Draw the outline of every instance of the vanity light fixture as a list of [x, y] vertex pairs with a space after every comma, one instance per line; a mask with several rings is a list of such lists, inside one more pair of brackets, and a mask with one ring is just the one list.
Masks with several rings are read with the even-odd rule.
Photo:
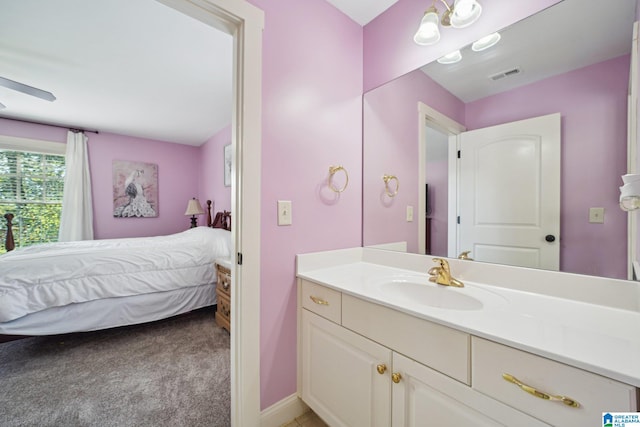
[[640, 174], [627, 174], [622, 176], [622, 178], [624, 185], [620, 187], [620, 206], [623, 211], [632, 211], [640, 209]]
[[432, 6], [428, 8], [422, 18], [418, 29], [414, 36], [414, 42], [420, 45], [431, 45], [437, 43], [440, 39], [440, 35], [439, 24], [444, 27], [463, 28], [473, 24], [480, 16], [482, 8], [477, 0], [456, 0], [450, 5], [444, 0], [439, 0], [445, 5], [446, 9], [442, 14], [442, 19], [438, 15], [438, 11], [435, 5], [437, 0], [433, 0]]
[[441, 58], [437, 59], [437, 62], [441, 64], [453, 64], [458, 62], [461, 61], [462, 57], [460, 50], [456, 50], [456, 51], [450, 53], [441, 57]]
[[491, 34], [481, 38], [473, 43], [471, 48], [474, 52], [478, 52], [483, 51], [490, 48], [498, 43], [501, 39], [501, 35], [497, 32], [492, 34]]

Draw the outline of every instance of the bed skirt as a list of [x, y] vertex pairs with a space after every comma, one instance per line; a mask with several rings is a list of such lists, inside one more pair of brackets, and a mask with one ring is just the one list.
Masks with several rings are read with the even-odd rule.
[[100, 299], [87, 302], [51, 308], [24, 316], [8, 322], [0, 323], [0, 334], [7, 335], [51, 335], [98, 330], [159, 320], [200, 308], [216, 304], [215, 284], [210, 284], [161, 292], [114, 298]]

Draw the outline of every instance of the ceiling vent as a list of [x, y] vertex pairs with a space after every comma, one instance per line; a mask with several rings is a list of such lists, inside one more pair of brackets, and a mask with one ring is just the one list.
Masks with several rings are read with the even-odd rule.
[[511, 76], [516, 75], [521, 73], [521, 71], [519, 67], [514, 67], [514, 68], [494, 74], [489, 77], [491, 80], [495, 81]]

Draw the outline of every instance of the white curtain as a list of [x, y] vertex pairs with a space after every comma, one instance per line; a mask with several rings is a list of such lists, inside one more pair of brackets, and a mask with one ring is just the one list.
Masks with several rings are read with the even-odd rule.
[[83, 132], [76, 132], [68, 131], [65, 161], [66, 169], [65, 173], [62, 208], [59, 233], [59, 241], [93, 240], [93, 217], [90, 174], [88, 161], [87, 138]]

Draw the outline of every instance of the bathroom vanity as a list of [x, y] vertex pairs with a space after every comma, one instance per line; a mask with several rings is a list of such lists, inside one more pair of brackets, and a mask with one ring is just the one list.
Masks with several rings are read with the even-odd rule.
[[[422, 426], [426, 425], [521, 426], [576, 426], [601, 425], [603, 412], [638, 412], [640, 377], [640, 291], [635, 283], [455, 260], [450, 260], [452, 275], [464, 283], [464, 288], [445, 287], [428, 282], [427, 270], [433, 266], [431, 257], [361, 248], [302, 255], [297, 257], [299, 330], [298, 391], [301, 398], [331, 426]], [[566, 297], [573, 292], [577, 297]]]

